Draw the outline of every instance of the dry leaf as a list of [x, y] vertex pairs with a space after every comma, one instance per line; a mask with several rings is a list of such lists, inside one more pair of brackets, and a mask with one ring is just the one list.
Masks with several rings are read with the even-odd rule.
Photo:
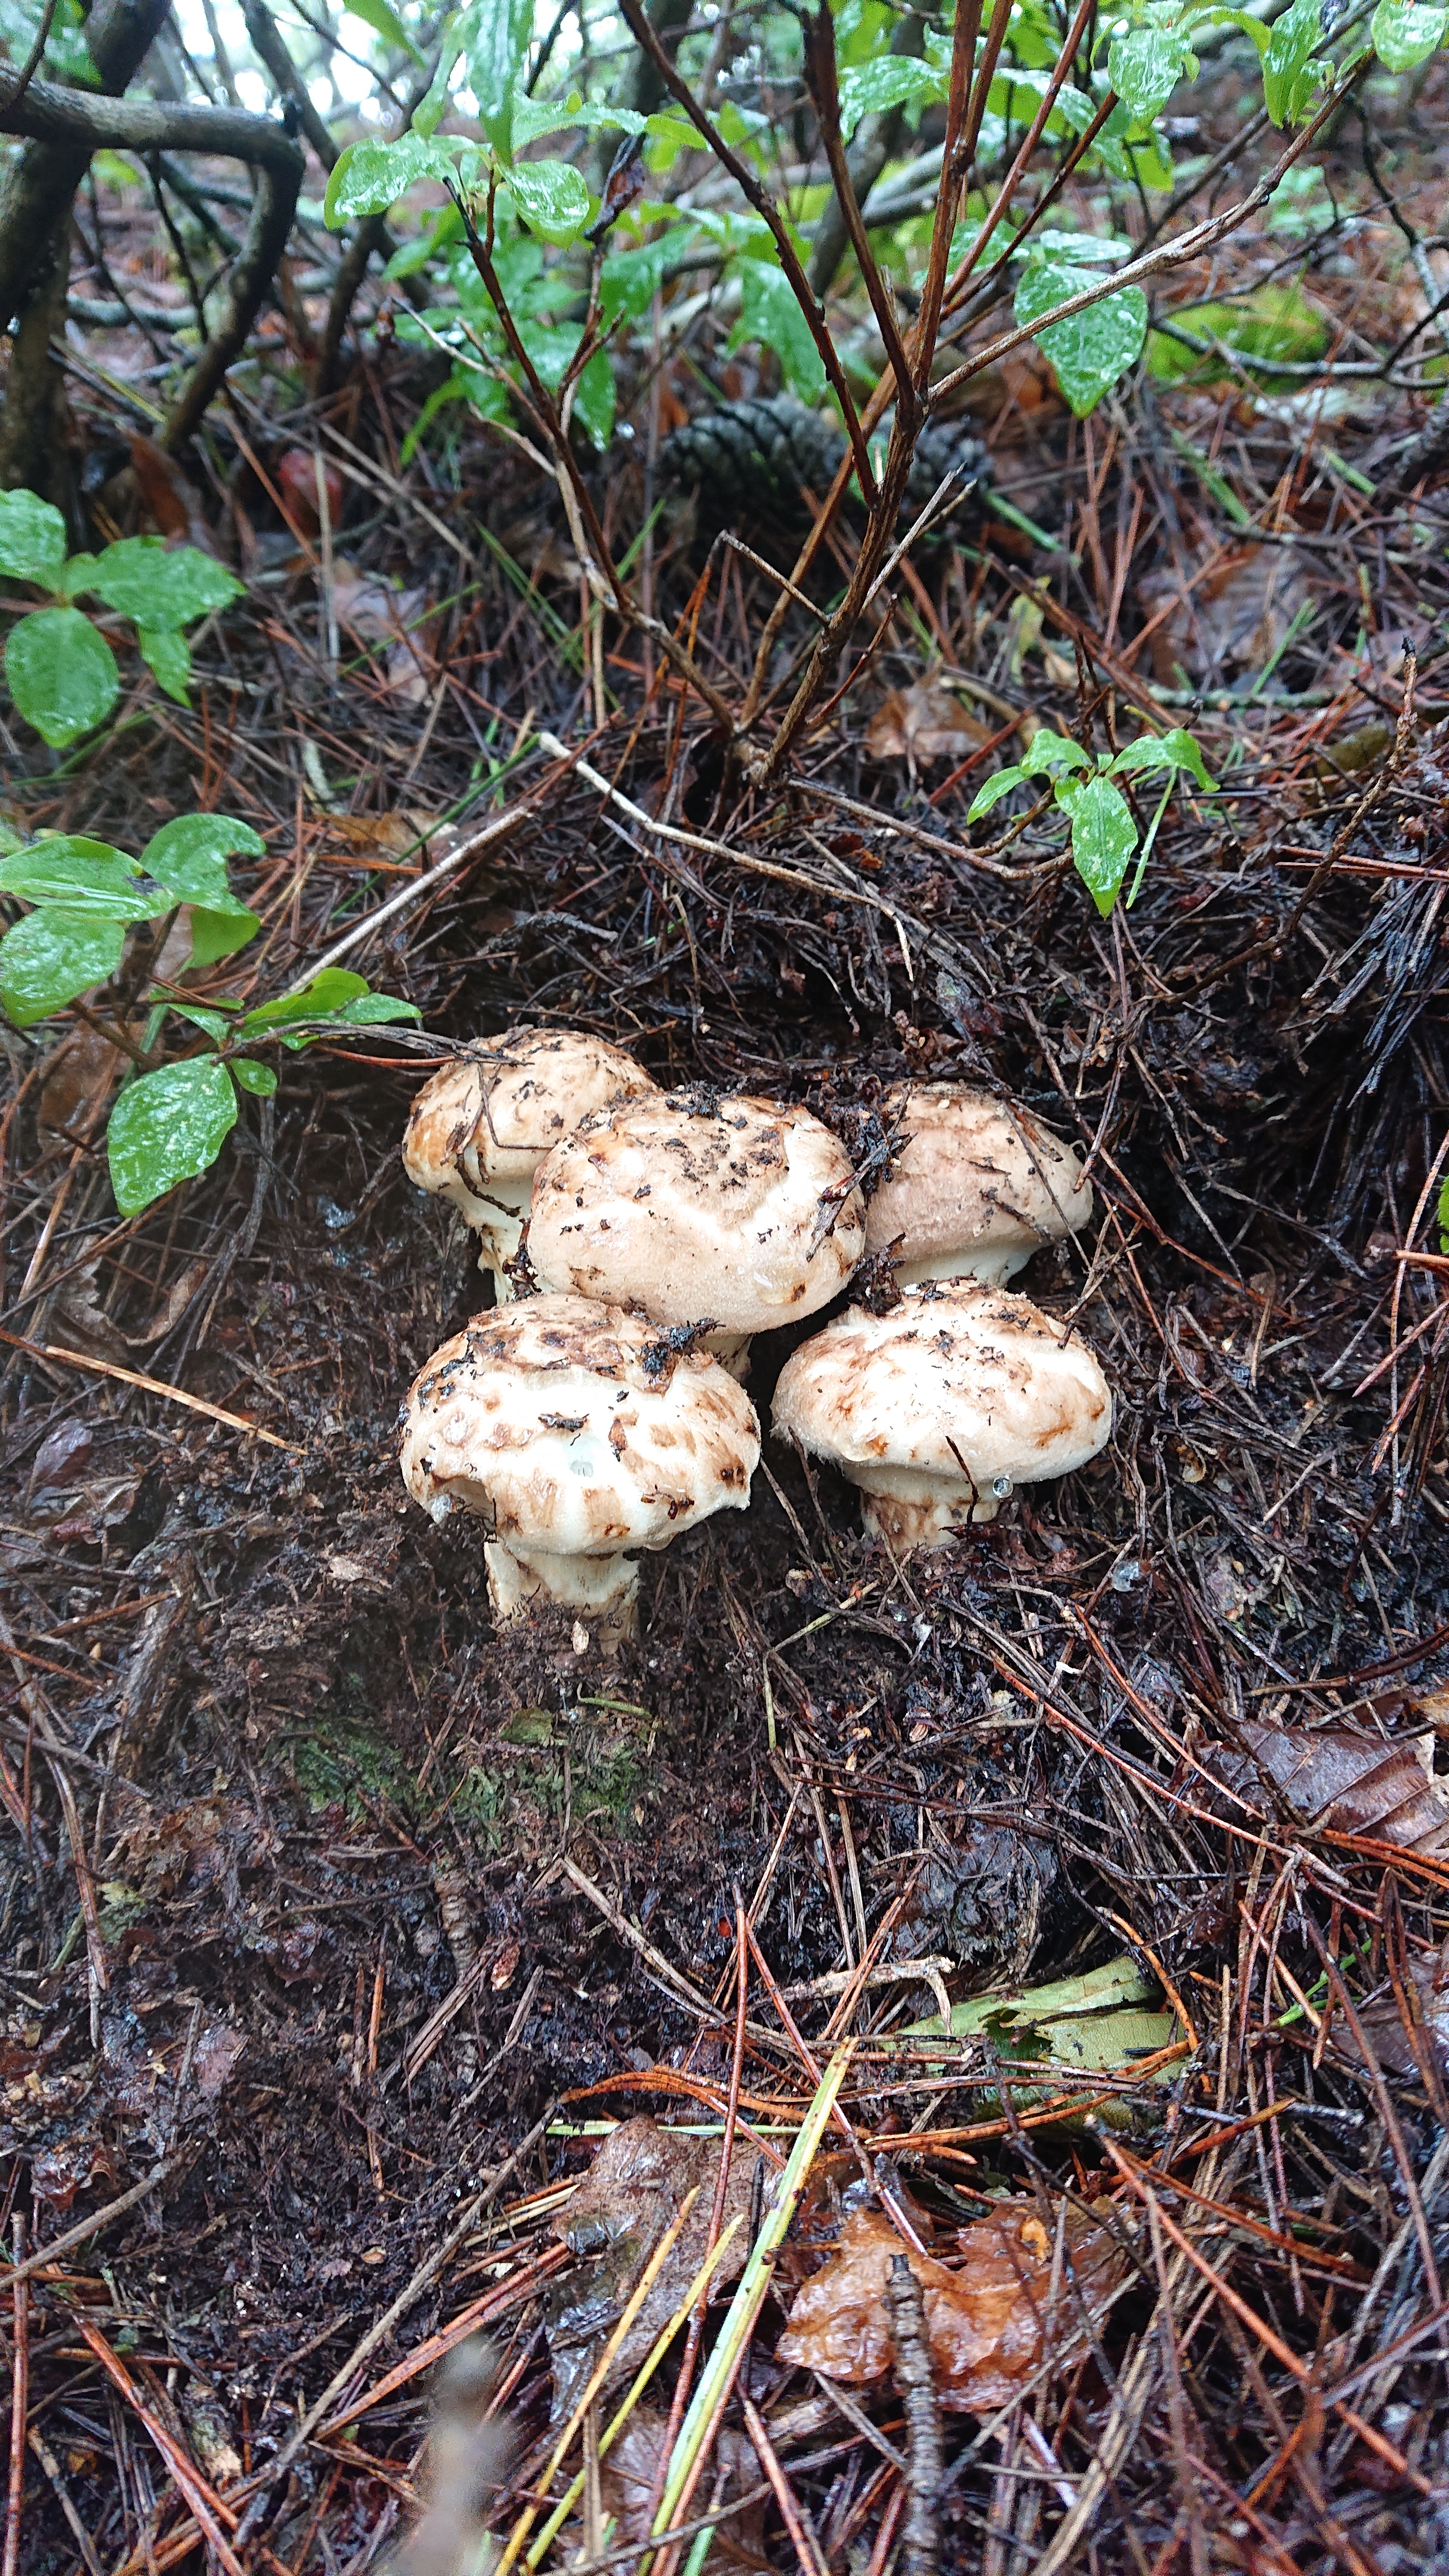
[[422, 860], [418, 847], [433, 827], [433, 818], [416, 809], [402, 809], [382, 815], [332, 816], [327, 819], [327, 839], [337, 839], [350, 854], [362, 857], [376, 856], [398, 858], [407, 853]]
[[394, 2558], [395, 2576], [485, 2576], [499, 2554], [487, 2524], [516, 2441], [508, 2425], [485, 2415], [498, 2374], [496, 2357], [481, 2337], [470, 2337], [442, 2362], [434, 2382], [434, 2411], [426, 2455], [424, 2513]]
[[921, 2290], [939, 2401], [948, 2410], [982, 2413], [1006, 2403], [1036, 2370], [1046, 2352], [1048, 2332], [1058, 2354], [1079, 2337], [1082, 2298], [1096, 2316], [1127, 2267], [1118, 2241], [1101, 2220], [1069, 2208], [1065, 2223], [1065, 2247], [1076, 2287], [1063, 2280], [1054, 2314], [1051, 2293], [1054, 2245], [1033, 2201], [1003, 2201], [957, 2235], [963, 2259], [957, 2267], [909, 2249], [884, 2214], [862, 2209], [845, 2220], [836, 2255], [798, 2293], [777, 2350], [779, 2359], [854, 2386], [881, 2379], [894, 2358], [885, 2297], [892, 2259], [904, 2252]]
[[1154, 675], [1170, 685], [1181, 671], [1191, 679], [1222, 682], [1249, 671], [1261, 671], [1281, 648], [1292, 620], [1313, 595], [1301, 570], [1287, 549], [1254, 546], [1229, 550], [1187, 587], [1174, 568], [1151, 574], [1138, 584], [1138, 597], [1149, 614], [1171, 601], [1167, 614], [1150, 638]]
[[[320, 527], [316, 460], [313, 451], [297, 446], [285, 450], [276, 467], [276, 480], [287, 511], [296, 529], [308, 537], [316, 535]], [[323, 485], [326, 495], [330, 527], [335, 533], [342, 514], [345, 496], [342, 478], [335, 467], [327, 464], [323, 470]]]
[[[642, 2544], [651, 2529], [660, 2457], [669, 2430], [667, 2417], [640, 2407], [601, 2463], [601, 2493], [604, 2513], [617, 2521], [611, 2544], [618, 2549]], [[710, 2449], [710, 2479], [720, 2481], [717, 2497], [711, 2483], [716, 2508], [761, 2482], [758, 2458], [745, 2435], [722, 2426]], [[758, 2501], [741, 2515], [725, 2518], [717, 2528], [717, 2543], [730, 2544], [759, 2563], [764, 2516], [763, 2502]]]
[[991, 738], [988, 729], [964, 709], [950, 691], [938, 681], [929, 681], [891, 692], [876, 711], [866, 731], [863, 748], [867, 757], [878, 762], [903, 757], [915, 766], [945, 759], [959, 760]]
[[164, 538], [182, 538], [214, 558], [218, 550], [200, 510], [198, 500], [191, 484], [173, 458], [151, 439], [137, 432], [130, 439], [131, 463], [142, 504]]
[[[635, 2367], [674, 2312], [705, 2257], [722, 2144], [662, 2128], [644, 2115], [620, 2125], [604, 2143], [554, 2229], [577, 2255], [592, 2258], [564, 2277], [553, 2292], [547, 2331], [555, 2383], [554, 2419], [568, 2412], [644, 2266], [692, 2187], [699, 2186], [691, 2213], [617, 2354], [611, 2377]], [[745, 2139], [737, 2139], [724, 2203], [722, 2229], [738, 2217], [742, 2222], [711, 2277], [717, 2286], [736, 2278], [747, 2258], [757, 2153]], [[773, 2191], [767, 2174], [763, 2198], [767, 2206]]]
[[387, 690], [400, 704], [421, 704], [428, 692], [428, 676], [421, 629], [427, 594], [422, 588], [404, 589], [378, 576], [361, 574], [352, 563], [342, 559], [333, 566], [333, 597], [338, 620], [357, 642], [366, 645], [393, 641], [381, 671]]
[[111, 1094], [123, 1068], [124, 1056], [97, 1030], [81, 1022], [62, 1039], [48, 1059], [38, 1107], [38, 1126], [43, 1135], [65, 1134], [74, 1141], [88, 1135], [89, 1126]]
[[1427, 1854], [1449, 1848], [1449, 1786], [1431, 1773], [1432, 1737], [1386, 1741], [1373, 1734], [1338, 1726], [1292, 1729], [1246, 1720], [1239, 1730], [1246, 1754], [1219, 1747], [1214, 1756], [1215, 1769], [1228, 1786], [1252, 1797], [1262, 1777], [1271, 1783], [1289, 1809], [1309, 1830], [1326, 1828], [1369, 1837]]

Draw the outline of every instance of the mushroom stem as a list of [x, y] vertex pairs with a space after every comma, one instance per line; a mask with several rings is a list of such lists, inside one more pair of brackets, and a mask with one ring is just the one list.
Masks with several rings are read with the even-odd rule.
[[719, 1361], [737, 1383], [743, 1385], [749, 1376], [751, 1334], [740, 1332], [716, 1331], [703, 1336], [699, 1346]]
[[557, 1554], [540, 1550], [529, 1554], [493, 1539], [484, 1546], [490, 1602], [499, 1625], [528, 1622], [541, 1599], [575, 1612], [594, 1629], [594, 1643], [607, 1654], [638, 1633], [638, 1565], [627, 1557]]
[[492, 1276], [497, 1304], [512, 1303], [515, 1292], [504, 1266], [517, 1256], [529, 1210], [532, 1185], [531, 1175], [525, 1179], [488, 1181], [473, 1196], [471, 1221], [477, 1228], [480, 1245], [478, 1267]]
[[855, 1465], [846, 1471], [862, 1492], [864, 1525], [869, 1534], [880, 1538], [897, 1558], [913, 1550], [933, 1551], [948, 1547], [959, 1530], [994, 1520], [1004, 1496], [991, 1485], [975, 1491], [967, 1480], [956, 1477], [946, 1478], [917, 1470], [885, 1467], [864, 1470]]
[[953, 1253], [948, 1252], [912, 1261], [902, 1261], [894, 1266], [893, 1276], [899, 1288], [968, 1277], [986, 1286], [1003, 1286], [1031, 1257], [1030, 1252], [992, 1247]]

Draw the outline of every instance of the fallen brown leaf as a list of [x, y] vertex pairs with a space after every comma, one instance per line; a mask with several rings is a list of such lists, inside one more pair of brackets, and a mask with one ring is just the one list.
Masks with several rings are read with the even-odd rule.
[[937, 681], [926, 681], [890, 692], [872, 718], [864, 737], [865, 756], [878, 762], [903, 757], [917, 766], [944, 759], [959, 759], [991, 738], [987, 728], [967, 712], [945, 686]]
[[1430, 1855], [1449, 1847], [1449, 1789], [1431, 1771], [1432, 1737], [1390, 1740], [1348, 1727], [1288, 1728], [1246, 1720], [1240, 1730], [1244, 1753], [1219, 1747], [1213, 1764], [1228, 1786], [1251, 1797], [1262, 1779], [1269, 1782], [1294, 1815], [1308, 1827], [1362, 1835]]
[[1040, 2365], [1049, 2337], [1062, 2349], [1078, 2337], [1082, 2299], [1095, 2315], [1127, 2266], [1118, 2242], [1101, 2220], [1069, 2208], [1065, 2223], [1066, 2256], [1074, 2279], [1061, 2285], [1054, 2311], [1051, 2292], [1054, 2243], [1032, 2201], [1003, 2201], [957, 2235], [963, 2258], [957, 2267], [910, 2249], [883, 2213], [857, 2210], [844, 2222], [837, 2252], [798, 2293], [778, 2347], [778, 2358], [849, 2385], [868, 2384], [884, 2376], [894, 2357], [885, 2294], [893, 2258], [904, 2253], [921, 2290], [939, 2401], [947, 2410], [983, 2413], [1007, 2402]]
[[[695, 2186], [698, 2194], [683, 2228], [615, 2358], [611, 2377], [636, 2367], [674, 2311], [705, 2257], [722, 2145], [663, 2128], [644, 2115], [625, 2122], [606, 2139], [566, 2209], [554, 2223], [555, 2231], [584, 2261], [556, 2287], [547, 2331], [555, 2382], [554, 2419], [568, 2412], [652, 2251]], [[758, 2153], [745, 2139], [736, 2140], [720, 2226], [743, 2220], [711, 2277], [717, 2286], [736, 2278], [745, 2263]]]

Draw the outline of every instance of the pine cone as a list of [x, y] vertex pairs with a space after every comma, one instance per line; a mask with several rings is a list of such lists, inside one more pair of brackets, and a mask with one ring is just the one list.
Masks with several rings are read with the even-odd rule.
[[[843, 431], [830, 415], [810, 411], [787, 396], [749, 398], [699, 414], [664, 441], [658, 458], [662, 479], [683, 490], [697, 489], [701, 514], [716, 526], [738, 519], [798, 523], [805, 519], [804, 490], [823, 498], [848, 448]], [[988, 473], [984, 448], [956, 423], [928, 424], [918, 443], [901, 515], [908, 524], [925, 507], [948, 471], [958, 466], [967, 479], [945, 519], [965, 515]]]

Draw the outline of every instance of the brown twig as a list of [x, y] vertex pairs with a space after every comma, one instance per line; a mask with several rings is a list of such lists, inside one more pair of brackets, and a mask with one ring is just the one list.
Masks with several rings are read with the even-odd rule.
[[906, 2254], [892, 2255], [885, 2294], [894, 2355], [894, 2375], [906, 2422], [906, 2514], [901, 2540], [901, 2576], [936, 2576], [940, 2561], [938, 2503], [943, 2466], [941, 2423], [923, 2294]]

